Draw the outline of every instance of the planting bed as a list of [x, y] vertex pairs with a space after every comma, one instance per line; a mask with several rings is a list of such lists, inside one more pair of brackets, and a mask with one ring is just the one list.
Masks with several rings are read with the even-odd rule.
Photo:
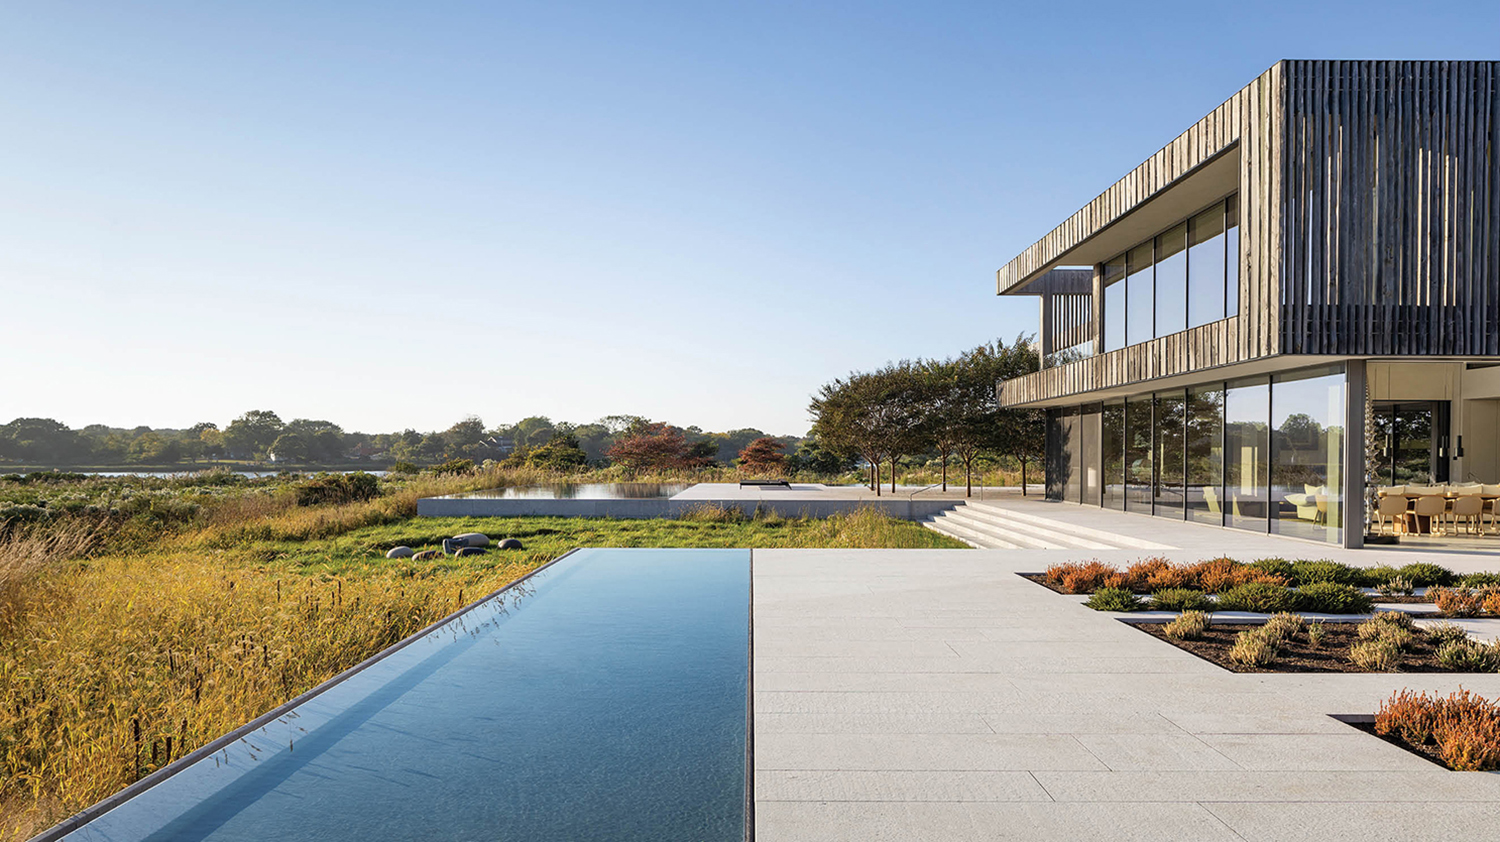
[[[1201, 638], [1181, 641], [1167, 637], [1162, 623], [1131, 623], [1139, 630], [1179, 647], [1234, 672], [1365, 672], [1351, 663], [1348, 656], [1351, 645], [1360, 641], [1357, 631], [1358, 623], [1324, 623], [1324, 637], [1318, 647], [1312, 647], [1304, 637], [1284, 640], [1275, 661], [1262, 668], [1245, 667], [1230, 660], [1228, 654], [1240, 633], [1257, 628], [1260, 624], [1232, 624], [1208, 627]], [[1436, 647], [1419, 634], [1403, 653], [1397, 672], [1455, 672], [1440, 665], [1436, 658]]]

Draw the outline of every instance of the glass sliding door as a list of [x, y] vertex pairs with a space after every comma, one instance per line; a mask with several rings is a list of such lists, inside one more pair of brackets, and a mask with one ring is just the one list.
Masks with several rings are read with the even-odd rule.
[[1125, 405], [1122, 400], [1104, 404], [1101, 414], [1101, 444], [1100, 448], [1103, 485], [1102, 491], [1103, 507], [1120, 510], [1125, 509]]
[[1343, 518], [1342, 471], [1343, 460], [1345, 380], [1342, 365], [1279, 375], [1273, 379], [1271, 409], [1272, 464], [1271, 468], [1272, 532], [1316, 540], [1341, 543]]
[[1153, 409], [1151, 396], [1137, 397], [1126, 400], [1125, 476], [1127, 505], [1127, 511], [1150, 513], [1152, 509], [1154, 480], [1153, 463]]
[[1227, 526], [1262, 532], [1268, 531], [1270, 383], [1264, 378], [1227, 384], [1225, 400], [1225, 493], [1228, 510]]
[[1184, 519], [1184, 446], [1186, 398], [1184, 392], [1158, 393], [1155, 398], [1155, 434], [1154, 461], [1156, 468], [1156, 480], [1154, 490], [1154, 513], [1160, 516]]
[[1198, 522], [1223, 525], [1224, 417], [1224, 388], [1218, 384], [1192, 388], [1188, 392], [1186, 413], [1186, 487], [1188, 519]]

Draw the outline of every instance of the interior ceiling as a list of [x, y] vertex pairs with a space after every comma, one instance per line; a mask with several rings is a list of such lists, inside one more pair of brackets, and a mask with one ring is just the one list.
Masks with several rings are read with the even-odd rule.
[[1027, 282], [1007, 291], [1007, 294], [1036, 293], [1029, 285], [1052, 269], [1067, 266], [1091, 266], [1101, 263], [1150, 238], [1237, 190], [1239, 185], [1240, 146], [1236, 144], [1065, 253], [1030, 277]]

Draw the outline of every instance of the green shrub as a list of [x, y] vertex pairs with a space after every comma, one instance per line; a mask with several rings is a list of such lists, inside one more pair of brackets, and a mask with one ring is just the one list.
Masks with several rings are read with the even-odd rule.
[[1424, 632], [1431, 645], [1438, 647], [1451, 642], [1469, 640], [1468, 632], [1460, 625], [1449, 622], [1442, 622], [1425, 627]]
[[300, 506], [308, 506], [329, 503], [345, 503], [369, 500], [379, 495], [379, 479], [373, 475], [361, 471], [348, 474], [333, 474], [321, 475], [296, 487], [296, 503]]
[[1293, 575], [1292, 580], [1295, 585], [1303, 586], [1323, 582], [1331, 582], [1348, 585], [1354, 585], [1363, 581], [1364, 575], [1362, 571], [1349, 565], [1325, 559], [1323, 560], [1299, 560], [1292, 564]]
[[1399, 574], [1399, 569], [1388, 565], [1360, 569], [1361, 579], [1357, 584], [1367, 587], [1376, 587], [1390, 580]]
[[1154, 592], [1151, 597], [1151, 604], [1153, 608], [1164, 610], [1182, 611], [1195, 610], [1207, 610], [1212, 607], [1212, 603], [1202, 591], [1190, 588], [1169, 588]]
[[1414, 593], [1414, 586], [1410, 580], [1397, 574], [1393, 576], [1388, 580], [1376, 586], [1377, 592], [1383, 596], [1408, 596]]
[[1228, 658], [1234, 663], [1248, 667], [1264, 667], [1273, 662], [1278, 654], [1278, 646], [1276, 641], [1261, 629], [1252, 629], [1240, 633], [1228, 653]]
[[1194, 610], [1185, 610], [1178, 617], [1164, 626], [1163, 630], [1165, 635], [1174, 640], [1184, 640], [1200, 638], [1208, 628], [1210, 623], [1209, 615], [1202, 611]]
[[419, 473], [420, 470], [418, 466], [408, 461], [397, 461], [388, 466], [387, 473], [395, 475], [413, 475]]
[[1360, 614], [1369, 612], [1373, 604], [1369, 596], [1353, 586], [1326, 581], [1312, 584], [1299, 588], [1295, 596], [1295, 603], [1297, 610], [1312, 613], [1347, 614]]
[[476, 467], [472, 459], [459, 458], [447, 461], [433, 468], [432, 472], [436, 475], [461, 475], [473, 473]]
[[1500, 648], [1495, 644], [1486, 645], [1466, 638], [1465, 639], [1448, 641], [1437, 648], [1436, 657], [1440, 665], [1453, 671], [1492, 673], [1500, 670]]
[[1303, 629], [1305, 622], [1301, 616], [1290, 612], [1283, 612], [1272, 615], [1261, 628], [1264, 634], [1275, 643], [1279, 644], [1294, 637]]
[[1251, 562], [1249, 566], [1271, 575], [1280, 576], [1289, 582], [1293, 581], [1293, 564], [1285, 558], [1266, 558]]
[[1220, 594], [1217, 607], [1221, 610], [1229, 610], [1268, 613], [1272, 614], [1292, 610], [1295, 605], [1291, 593], [1284, 587], [1267, 583], [1253, 582], [1236, 586]]
[[1085, 604], [1093, 610], [1126, 612], [1139, 610], [1142, 606], [1141, 600], [1131, 591], [1123, 588], [1103, 587], [1096, 590]]
[[1452, 584], [1455, 577], [1453, 571], [1439, 565], [1431, 563], [1413, 563], [1404, 566], [1399, 570], [1399, 574], [1413, 583], [1417, 587], [1444, 586]]
[[1356, 631], [1361, 640], [1381, 640], [1389, 642], [1399, 650], [1407, 650], [1414, 638], [1414, 633], [1410, 627], [1380, 620], [1378, 615], [1359, 624]]
[[1306, 632], [1309, 645], [1313, 648], [1320, 648], [1323, 639], [1327, 631], [1325, 624], [1321, 621], [1315, 621], [1308, 624]]
[[1356, 667], [1368, 671], [1388, 672], [1394, 670], [1399, 663], [1400, 656], [1399, 649], [1393, 642], [1385, 639], [1376, 639], [1356, 643], [1351, 646], [1349, 658]]
[[1476, 589], [1491, 586], [1500, 586], [1500, 573], [1486, 572], [1481, 572], [1464, 575], [1457, 580], [1456, 584], [1461, 587]]

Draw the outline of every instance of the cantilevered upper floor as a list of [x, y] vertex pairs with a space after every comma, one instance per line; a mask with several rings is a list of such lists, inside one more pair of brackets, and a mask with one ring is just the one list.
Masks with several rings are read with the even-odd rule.
[[1224, 376], [1346, 357], [1500, 357], [1500, 61], [1280, 61], [997, 271], [997, 292], [1041, 297], [1043, 371], [1004, 384], [1000, 398], [1005, 405], [1075, 404], [1154, 381], [1182, 379], [1204, 370], [1231, 367]]

